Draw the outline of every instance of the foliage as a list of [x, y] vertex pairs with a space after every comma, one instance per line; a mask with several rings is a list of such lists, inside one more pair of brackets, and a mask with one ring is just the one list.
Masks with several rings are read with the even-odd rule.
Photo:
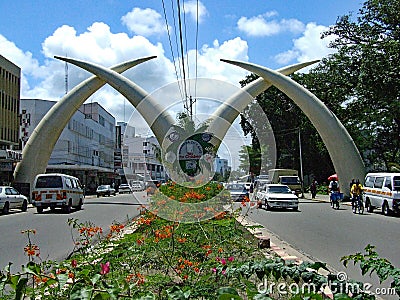
[[330, 45], [339, 51], [330, 58], [324, 60], [320, 67], [316, 69], [317, 73], [321, 71], [330, 78], [337, 79], [331, 82], [336, 87], [344, 87], [346, 91], [346, 97], [338, 103], [345, 107], [343, 117], [363, 155], [365, 162], [374, 169], [388, 169], [390, 163], [398, 161], [400, 153], [400, 121], [399, 117], [400, 107], [399, 103], [400, 95], [400, 68], [398, 62], [400, 58], [400, 35], [398, 10], [400, 6], [400, 0], [367, 0], [362, 6], [356, 19], [352, 21], [352, 15], [343, 15], [322, 37], [332, 36], [336, 37]]
[[[145, 212], [124, 224], [114, 223], [110, 226], [108, 234], [101, 228], [89, 222], [80, 222], [75, 219], [68, 220], [68, 224], [77, 232], [78, 236], [72, 240], [76, 248], [73, 255], [67, 260], [59, 262], [41, 262], [39, 248], [32, 239], [35, 234], [34, 230], [23, 231], [29, 240], [24, 250], [28, 258], [28, 262], [19, 273], [11, 273], [11, 264], [0, 272], [0, 295], [1, 299], [149, 299], [322, 299], [321, 290], [329, 283], [327, 277], [319, 274], [318, 270], [327, 269], [324, 263], [303, 263], [299, 265], [285, 261], [270, 254], [266, 258], [264, 253], [257, 247], [257, 239], [244, 227], [237, 222], [238, 213], [234, 209], [232, 213], [224, 212], [205, 222], [189, 223], [181, 223], [164, 220], [149, 212]], [[188, 192], [195, 194], [203, 200], [220, 192], [220, 187], [216, 184], [207, 185], [201, 189], [194, 191], [190, 188], [179, 187], [171, 182], [161, 188], [171, 196], [186, 197]], [[361, 290], [353, 294], [353, 299], [371, 299]], [[285, 294], [276, 288], [277, 284], [286, 287]], [[338, 294], [335, 299], [351, 299]], [[248, 207], [246, 200], [241, 206]]]
[[365, 248], [365, 253], [363, 254], [359, 252], [358, 253], [342, 257], [341, 260], [346, 268], [349, 262], [349, 261], [353, 261], [355, 266], [359, 262], [362, 274], [363, 276], [369, 272], [370, 277], [375, 272], [381, 283], [386, 280], [392, 278], [391, 287], [394, 288], [398, 296], [400, 296], [400, 269], [393, 266], [387, 259], [379, 257], [378, 253], [375, 251], [375, 247], [369, 244]]
[[[296, 74], [291, 77], [312, 92], [336, 114], [353, 138], [367, 167], [376, 170], [388, 170], [392, 164], [400, 160], [400, 64], [400, 35], [399, 20], [400, 0], [368, 0], [363, 3], [355, 20], [351, 14], [341, 16], [331, 28], [322, 34], [322, 38], [334, 38], [330, 45], [337, 52], [327, 57], [323, 58], [319, 65], [306, 74]], [[305, 174], [314, 174], [319, 182], [334, 171], [329, 156], [318, 134], [302, 113], [288, 97], [274, 88], [270, 88], [256, 99], [266, 113], [276, 135], [277, 153], [277, 165], [281, 167], [298, 169], [298, 161], [296, 136], [287, 134], [296, 128], [301, 129], [304, 167]], [[256, 75], [251, 75], [241, 82], [242, 86], [255, 79]], [[242, 118], [242, 129], [251, 131], [247, 123]], [[252, 141], [256, 148], [258, 142]]]

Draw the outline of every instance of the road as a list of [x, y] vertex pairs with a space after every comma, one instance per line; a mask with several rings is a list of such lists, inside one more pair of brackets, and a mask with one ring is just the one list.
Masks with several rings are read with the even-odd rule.
[[339, 210], [333, 210], [328, 202], [321, 202], [308, 199], [301, 199], [298, 212], [289, 210], [269, 211], [263, 209], [251, 210], [250, 219], [266, 227], [270, 231], [295, 248], [309, 255], [316, 260], [325, 262], [337, 271], [343, 271], [351, 278], [376, 285], [378, 285], [378, 281], [375, 275], [371, 278], [362, 276], [358, 264], [355, 268], [352, 264], [346, 269], [340, 261], [341, 257], [358, 252], [364, 253], [365, 246], [369, 244], [376, 246], [376, 250], [380, 256], [386, 258], [397, 267], [400, 267], [400, 257], [399, 253], [400, 245], [400, 217], [386, 217], [380, 213], [365, 213], [361, 215], [353, 214], [350, 206], [342, 205]]
[[[36, 209], [31, 206], [25, 214], [17, 210], [12, 210], [9, 215], [0, 215], [0, 230], [1, 234], [0, 253], [0, 268], [3, 269], [9, 262], [13, 262], [12, 272], [16, 272], [21, 270], [20, 266], [28, 261], [23, 250], [27, 242], [27, 238], [20, 231], [30, 229], [35, 229], [37, 234], [32, 237], [32, 242], [38, 245], [40, 249], [40, 255], [43, 260], [60, 260], [66, 257], [73, 249], [73, 243], [71, 229], [66, 222], [70, 218], [78, 219], [81, 222], [90, 221], [97, 226], [102, 227], [106, 232], [113, 221], [122, 222], [139, 214], [139, 204], [132, 194], [125, 194], [116, 196], [96, 198], [92, 196], [86, 197], [85, 202], [81, 211], [73, 211], [69, 214], [65, 214], [60, 210], [56, 210], [54, 213], [49, 210], [45, 210], [42, 214], [37, 214]], [[134, 194], [138, 197], [142, 197], [143, 192], [138, 192]]]

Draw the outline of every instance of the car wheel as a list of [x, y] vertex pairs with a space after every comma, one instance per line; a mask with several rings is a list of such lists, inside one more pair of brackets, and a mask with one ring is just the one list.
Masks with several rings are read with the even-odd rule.
[[2, 214], [8, 214], [9, 212], [9, 202], [5, 202], [2, 210]]
[[298, 211], [299, 209], [299, 207], [297, 206], [293, 208], [294, 211]]
[[26, 212], [28, 207], [28, 205], [27, 200], [24, 200], [22, 205], [21, 210], [22, 212]]
[[81, 210], [82, 209], [82, 205], [83, 205], [82, 199], [80, 199], [79, 202], [78, 206], [76, 208], [77, 210]]
[[374, 208], [373, 207], [371, 204], [370, 200], [368, 199], [367, 198], [365, 205], [366, 209], [369, 213], [373, 213]]
[[100, 194], [97, 194], [97, 198], [101, 197], [100, 196]]
[[68, 203], [65, 207], [64, 205], [64, 212], [66, 213], [70, 213], [71, 211], [72, 206], [72, 202], [70, 199]]
[[385, 216], [389, 216], [390, 215], [390, 211], [387, 201], [385, 201], [382, 207], [382, 212]]
[[51, 206], [50, 208], [51, 212], [55, 212], [56, 208], [55, 206]]
[[39, 214], [43, 212], [43, 207], [37, 207], [37, 213], [39, 213]]

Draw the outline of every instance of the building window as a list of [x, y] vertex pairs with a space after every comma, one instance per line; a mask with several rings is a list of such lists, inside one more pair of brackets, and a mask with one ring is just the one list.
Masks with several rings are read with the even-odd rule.
[[99, 123], [100, 125], [105, 126], [105, 121], [104, 116], [103, 118], [100, 114], [99, 116]]

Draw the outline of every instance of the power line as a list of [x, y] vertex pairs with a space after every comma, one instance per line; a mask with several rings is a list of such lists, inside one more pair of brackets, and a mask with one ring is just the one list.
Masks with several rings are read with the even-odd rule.
[[181, 15], [180, 2], [181, 1], [177, 0], [178, 15], [179, 33], [179, 37], [181, 56], [182, 70], [183, 78], [184, 92], [185, 108], [189, 113], [188, 101], [188, 97], [186, 83], [186, 76], [185, 63], [185, 59], [183, 43], [182, 21]]
[[[162, 0], [163, 9], [164, 17], [165, 20], [168, 37], [170, 49], [172, 57], [172, 59], [174, 63], [175, 74], [177, 81], [179, 82], [178, 70], [177, 69], [175, 62], [175, 58], [173, 49], [172, 44], [170, 32], [170, 27], [168, 24], [167, 16], [165, 7], [164, 0]], [[178, 82], [178, 86], [181, 97], [183, 97], [183, 94], [180, 86]]]

